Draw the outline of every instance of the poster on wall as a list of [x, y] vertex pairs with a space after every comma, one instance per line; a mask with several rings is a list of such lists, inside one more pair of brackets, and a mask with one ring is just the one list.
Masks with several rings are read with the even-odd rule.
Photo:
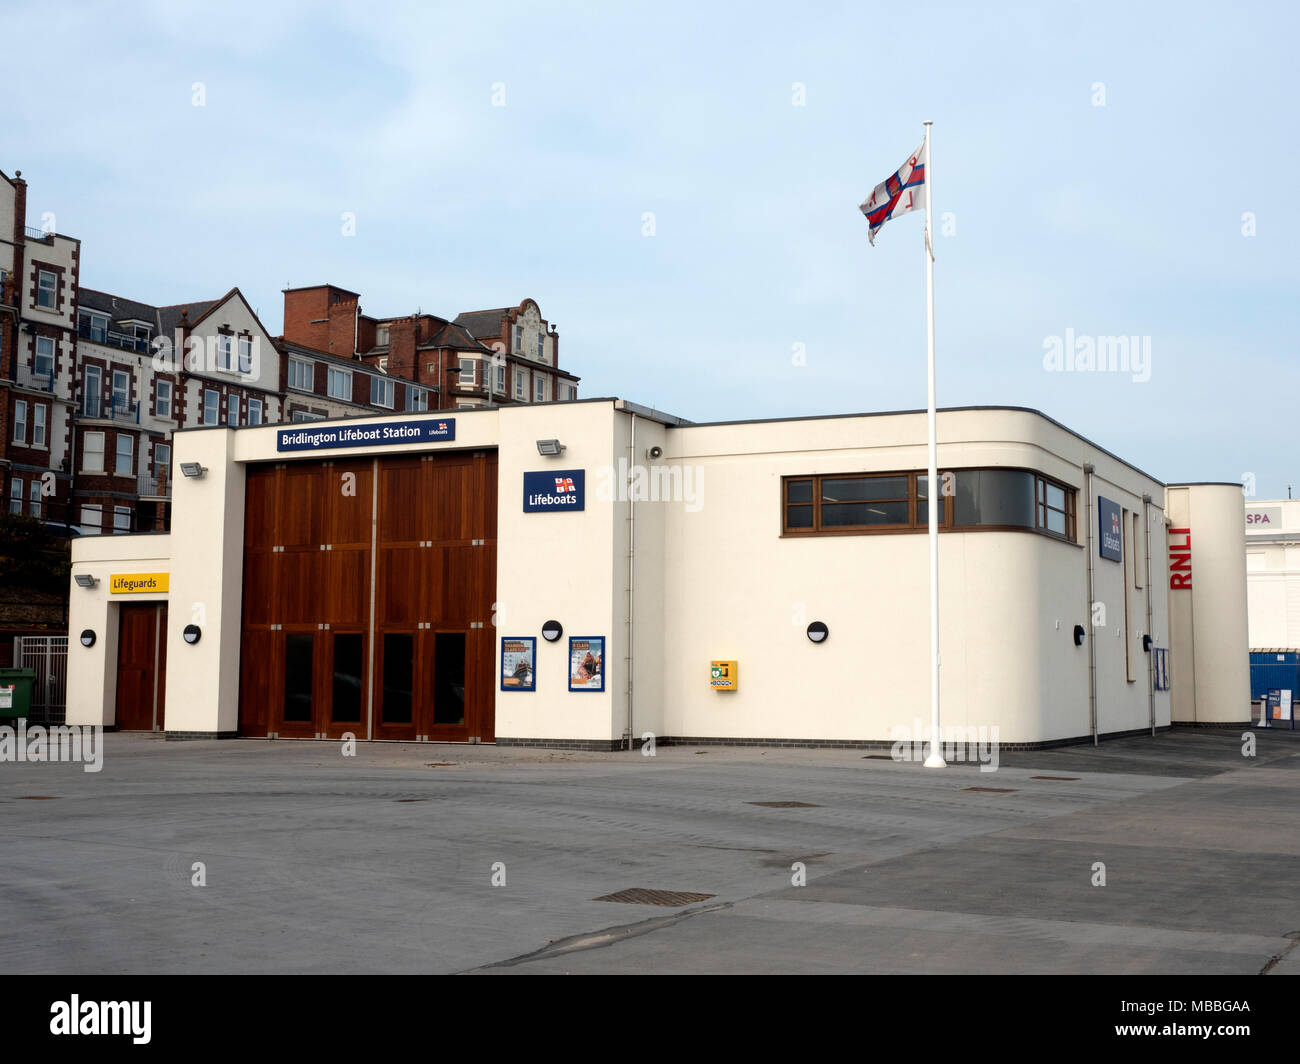
[[535, 637], [501, 637], [501, 662], [500, 685], [502, 691], [532, 691], [536, 689], [535, 671], [536, 641]]
[[605, 637], [571, 637], [569, 641], [569, 691], [604, 691], [604, 675], [603, 662]]

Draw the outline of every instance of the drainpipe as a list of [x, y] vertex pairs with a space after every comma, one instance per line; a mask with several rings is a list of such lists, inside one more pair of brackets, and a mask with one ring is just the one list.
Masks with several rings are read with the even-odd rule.
[[633, 750], [633, 659], [635, 559], [635, 513], [634, 470], [636, 454], [635, 445], [637, 415], [631, 412], [628, 473], [628, 583], [625, 666], [627, 679], [626, 694], [626, 727], [625, 738], [627, 751]]
[[1087, 640], [1089, 659], [1089, 695], [1090, 729], [1094, 744], [1098, 745], [1098, 731], [1096, 673], [1095, 628], [1093, 624], [1094, 586], [1094, 536], [1092, 516], [1093, 482], [1095, 466], [1087, 462], [1083, 468], [1086, 475], [1086, 547], [1088, 555], [1087, 576]]
[[1147, 657], [1149, 719], [1152, 738], [1156, 733], [1154, 710], [1154, 647], [1152, 594], [1153, 590], [1153, 577], [1151, 565], [1150, 507], [1152, 500], [1150, 494], [1144, 494], [1143, 499], [1144, 510], [1146, 602], [1146, 633], [1149, 646]]

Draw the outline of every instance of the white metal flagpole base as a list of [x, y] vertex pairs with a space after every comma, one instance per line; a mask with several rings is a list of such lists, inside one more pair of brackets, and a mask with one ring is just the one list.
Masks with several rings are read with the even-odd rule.
[[941, 768], [946, 767], [946, 762], [936, 748], [932, 745], [931, 752], [924, 762], [924, 767], [929, 768]]

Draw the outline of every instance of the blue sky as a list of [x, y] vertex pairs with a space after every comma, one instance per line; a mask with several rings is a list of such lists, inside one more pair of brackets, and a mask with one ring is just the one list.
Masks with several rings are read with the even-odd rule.
[[[421, 309], [446, 316], [534, 297], [561, 332], [561, 364], [583, 377], [582, 395], [618, 395], [699, 421], [922, 407], [925, 399], [922, 221], [918, 213], [888, 223], [872, 249], [857, 204], [920, 143], [923, 119], [934, 120], [934, 208], [956, 231], [935, 241], [939, 405], [1000, 404], [1034, 406], [1166, 481], [1255, 479], [1261, 498], [1300, 489], [1295, 403], [1300, 394], [1296, 38], [1300, 22], [1291, 5], [1104, 4], [966, 5], [263, 4], [0, 4], [5, 31], [24, 46], [8, 51], [0, 168], [29, 179], [29, 225], [53, 211], [58, 230], [83, 239], [82, 284], [149, 302], [178, 303], [241, 288], [274, 334], [281, 329], [281, 288], [329, 281], [361, 292], [363, 310], [382, 317]], [[1077, 336], [1149, 336], [1150, 375], [1045, 371], [1045, 342], [1069, 329]], [[355, 213], [356, 235], [342, 236], [342, 213]]]

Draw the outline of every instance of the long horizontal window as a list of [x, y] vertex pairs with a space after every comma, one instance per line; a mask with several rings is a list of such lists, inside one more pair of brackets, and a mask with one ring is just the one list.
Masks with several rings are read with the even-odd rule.
[[[787, 536], [803, 535], [922, 531], [928, 529], [928, 476], [922, 471], [879, 474], [833, 474], [784, 477], [782, 484], [782, 531]], [[1075, 490], [1032, 471], [1011, 469], [972, 469], [939, 472], [938, 525], [945, 530], [1017, 528], [1031, 530], [1071, 541], [1076, 539]]]

